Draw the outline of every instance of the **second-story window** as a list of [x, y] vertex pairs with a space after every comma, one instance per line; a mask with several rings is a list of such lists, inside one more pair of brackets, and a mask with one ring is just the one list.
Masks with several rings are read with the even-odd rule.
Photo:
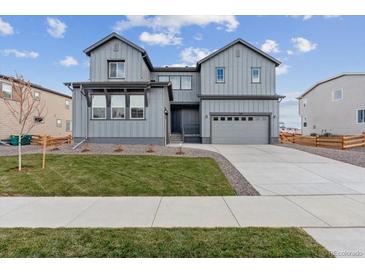
[[111, 118], [114, 119], [125, 119], [125, 95], [112, 95], [111, 98]]
[[219, 83], [224, 83], [225, 81], [225, 69], [222, 67], [217, 67], [216, 70], [216, 82]]
[[180, 90], [181, 88], [181, 81], [180, 76], [170, 76], [170, 81], [172, 84], [172, 88], [176, 90]]
[[251, 82], [254, 83], [260, 83], [261, 81], [261, 68], [259, 67], [253, 67], [255, 68], [251, 68]]
[[36, 91], [35, 90], [33, 96], [34, 94], [33, 98], [34, 96], [34, 100], [40, 100], [40, 92]]
[[65, 102], [65, 107], [66, 109], [70, 109], [70, 101], [66, 99]]
[[126, 78], [125, 77], [125, 61], [108, 61], [108, 70], [109, 78], [114, 79]]
[[192, 77], [190, 76], [181, 76], [181, 89], [184, 90], [191, 90], [192, 88]]
[[10, 84], [4, 83], [0, 83], [1, 91], [3, 99], [4, 98], [11, 99], [12, 97], [12, 86]]
[[92, 118], [95, 119], [106, 119], [106, 99], [105, 95], [93, 95], [92, 98]]
[[339, 101], [343, 99], [343, 90], [341, 89], [337, 90], [336, 90], [332, 92], [332, 97], [333, 101]]

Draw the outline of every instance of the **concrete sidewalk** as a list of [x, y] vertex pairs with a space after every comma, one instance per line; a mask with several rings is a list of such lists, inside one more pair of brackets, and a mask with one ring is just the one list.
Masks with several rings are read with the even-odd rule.
[[253, 196], [197, 197], [4, 197], [0, 198], [0, 227], [246, 227], [250, 226], [263, 227], [304, 227], [308, 228], [325, 227], [365, 227], [365, 195], [329, 195], [325, 196]]

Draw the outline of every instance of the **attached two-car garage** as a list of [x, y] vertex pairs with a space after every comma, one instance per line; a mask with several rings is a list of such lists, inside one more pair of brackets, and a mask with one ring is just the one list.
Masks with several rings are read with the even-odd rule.
[[232, 115], [213, 115], [211, 118], [211, 140], [213, 144], [269, 144], [270, 121], [269, 116]]

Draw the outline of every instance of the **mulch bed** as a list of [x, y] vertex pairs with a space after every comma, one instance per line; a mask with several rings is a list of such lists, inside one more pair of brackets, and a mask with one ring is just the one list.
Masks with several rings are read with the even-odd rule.
[[314, 147], [294, 144], [277, 144], [280, 146], [288, 147], [325, 157], [336, 160], [355, 165], [361, 167], [365, 167], [365, 147], [362, 147], [344, 150], [327, 148]]
[[[260, 195], [246, 179], [225, 157], [218, 153], [206, 150], [186, 148], [183, 147], [182, 154], [179, 154], [179, 148], [171, 147], [143, 145], [122, 145], [122, 152], [120, 152], [120, 147], [114, 144], [95, 144], [81, 145], [75, 150], [72, 149], [73, 145], [66, 144], [58, 147], [58, 151], [51, 147], [47, 149], [47, 153], [54, 154], [96, 154], [119, 155], [150, 155], [165, 156], [188, 157], [206, 157], [213, 158], [217, 163], [235, 191], [237, 195], [252, 196], [256, 196]], [[17, 155], [17, 147], [0, 145], [0, 156], [13, 156]], [[22, 146], [22, 154], [27, 154], [42, 153], [42, 147], [37, 145]], [[114, 150], [119, 150], [118, 153]]]

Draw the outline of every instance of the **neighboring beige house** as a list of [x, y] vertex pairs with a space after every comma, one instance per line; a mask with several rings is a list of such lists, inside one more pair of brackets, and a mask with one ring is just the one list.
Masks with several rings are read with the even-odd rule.
[[[34, 98], [38, 98], [40, 100], [45, 102], [45, 117], [32, 117], [37, 120], [38, 125], [33, 128], [30, 133], [33, 134], [45, 134], [53, 136], [65, 136], [71, 134], [72, 128], [72, 97], [32, 83], [33, 93]], [[15, 124], [14, 118], [9, 111], [7, 106], [1, 98], [0, 101], [0, 139], [8, 139], [10, 135], [15, 133], [14, 122]], [[12, 100], [12, 104], [17, 104], [17, 101], [13, 99], [13, 91], [11, 85], [11, 77], [0, 75], [0, 97], [2, 97], [6, 100]]]
[[319, 82], [318, 82], [298, 98], [299, 102], [299, 112], [301, 119], [302, 134], [307, 135], [314, 133], [318, 134], [329, 133], [343, 135], [347, 135], [360, 134], [365, 132], [365, 73], [344, 73]]

